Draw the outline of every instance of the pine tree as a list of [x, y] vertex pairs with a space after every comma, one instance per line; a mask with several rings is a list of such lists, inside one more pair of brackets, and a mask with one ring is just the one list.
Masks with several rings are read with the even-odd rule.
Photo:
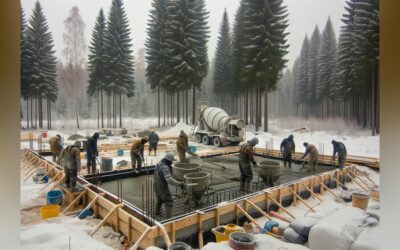
[[100, 97], [100, 108], [99, 113], [101, 110], [101, 127], [104, 127], [103, 102], [103, 90], [105, 86], [106, 79], [105, 72], [104, 72], [106, 60], [105, 57], [105, 42], [104, 44], [106, 26], [106, 22], [104, 14], [103, 9], [100, 9], [92, 34], [91, 43], [89, 47], [88, 63], [89, 81], [89, 85], [87, 91], [88, 95], [91, 96], [97, 95], [97, 97]]
[[53, 39], [48, 27], [41, 5], [38, 0], [36, 3], [29, 21], [29, 26], [26, 32], [26, 65], [29, 65], [25, 74], [29, 77], [27, 81], [32, 97], [37, 99], [39, 110], [39, 128], [43, 127], [42, 121], [43, 117], [42, 99], [46, 99], [51, 102], [55, 101], [57, 97], [56, 70], [56, 61], [55, 52], [53, 49]]
[[22, 10], [22, 6], [20, 9], [20, 66], [21, 88], [21, 96], [25, 101], [26, 99], [27, 128], [29, 128], [29, 99], [31, 96], [29, 82], [29, 76], [28, 69], [29, 67], [27, 63], [27, 55], [26, 36], [25, 34], [27, 26], [27, 23], [23, 9]]
[[337, 56], [337, 43], [335, 34], [332, 23], [329, 17], [322, 33], [321, 46], [318, 55], [318, 66], [317, 83], [316, 96], [317, 100], [323, 98], [328, 98], [330, 93], [334, 86], [335, 74], [335, 68]]
[[104, 40], [106, 53], [105, 56], [106, 61], [105, 68], [106, 83], [105, 88], [109, 98], [113, 96], [113, 103], [112, 107], [114, 111], [114, 121], [116, 121], [116, 98], [119, 97], [119, 126], [122, 127], [122, 100], [121, 96], [124, 95], [131, 97], [135, 95], [134, 68], [134, 58], [132, 54], [132, 45], [130, 36], [129, 23], [125, 10], [123, 6], [122, 0], [113, 0], [109, 13], [106, 31]]
[[227, 98], [233, 98], [227, 95], [232, 86], [232, 44], [230, 30], [229, 22], [227, 14], [226, 9], [225, 9], [222, 20], [220, 25], [219, 34], [215, 55], [214, 78], [214, 92], [221, 97], [221, 101], [223, 105], [220, 106], [226, 109], [225, 103]]
[[147, 63], [146, 72], [146, 76], [150, 85], [152, 90], [157, 89], [158, 110], [158, 126], [160, 127], [161, 123], [160, 104], [160, 90], [161, 86], [164, 86], [163, 79], [164, 81], [165, 68], [167, 63], [166, 50], [166, 46], [165, 42], [166, 36], [165, 32], [167, 20], [167, 8], [168, 0], [153, 0], [152, 5], [152, 10], [150, 10], [147, 32], [148, 37], [145, 44], [146, 46], [146, 59]]
[[371, 96], [370, 115], [371, 116], [370, 123], [372, 130], [372, 136], [379, 132], [379, 57], [379, 0], [356, 0], [354, 22], [355, 20], [355, 29], [354, 33], [355, 41], [355, 63], [356, 81], [365, 83], [359, 87], [366, 90], [364, 95], [368, 94]]
[[195, 89], [200, 87], [202, 79], [206, 76], [208, 68], [207, 45], [209, 29], [207, 25], [208, 12], [205, 11], [205, 5], [203, 0], [179, 0], [175, 1], [170, 1], [168, 5], [168, 24], [166, 30], [166, 38], [168, 63], [165, 72], [166, 88], [174, 93], [177, 89], [177, 122], [180, 118], [179, 107], [179, 91], [191, 88], [193, 88], [193, 94], [192, 98], [193, 106], [193, 116], [192, 122], [194, 121], [195, 113]]
[[320, 50], [321, 44], [321, 35], [318, 26], [316, 26], [312, 34], [310, 41], [308, 56], [308, 72], [307, 95], [307, 105], [311, 106], [315, 104], [316, 102], [316, 91], [318, 83], [318, 54]]
[[338, 57], [336, 67], [336, 83], [334, 86], [334, 92], [331, 94], [334, 95], [336, 99], [342, 100], [354, 91], [355, 74], [354, 70], [355, 49], [354, 45], [355, 41], [354, 32], [355, 27], [354, 26], [355, 4], [356, 0], [347, 0], [345, 9], [346, 11], [342, 16], [341, 20], [344, 24], [341, 28], [339, 39], [338, 52]]
[[[251, 58], [251, 62], [246, 65], [246, 74], [255, 77], [258, 86], [264, 85], [264, 97], [265, 101], [264, 116], [264, 131], [268, 132], [268, 92], [275, 90], [277, 82], [281, 76], [282, 70], [285, 66], [287, 61], [284, 57], [287, 53], [288, 46], [286, 38], [287, 35], [286, 30], [288, 26], [288, 20], [287, 7], [283, 5], [283, 0], [260, 1], [258, 0], [247, 0], [246, 7], [247, 9], [244, 21], [245, 27], [244, 31], [246, 39], [245, 51], [247, 58]], [[261, 116], [259, 111], [259, 118]], [[258, 129], [257, 122], [256, 129]]]
[[308, 104], [309, 82], [309, 52], [310, 42], [307, 36], [308, 35], [306, 35], [303, 41], [303, 42], [297, 69], [293, 71], [296, 72], [296, 85], [296, 95], [295, 99], [297, 104], [301, 104], [306, 105]]

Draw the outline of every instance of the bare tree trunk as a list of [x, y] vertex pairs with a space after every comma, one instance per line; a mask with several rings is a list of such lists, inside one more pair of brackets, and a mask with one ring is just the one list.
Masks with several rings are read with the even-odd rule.
[[119, 127], [122, 128], [122, 95], [120, 92], [119, 97]]
[[166, 124], [166, 92], [164, 88], [163, 93], [163, 105], [164, 103], [163, 108], [163, 125], [165, 128]]
[[26, 113], [27, 115], [26, 114], [27, 122], [27, 129], [29, 129], [29, 98], [27, 98], [26, 101]]
[[269, 85], [268, 87], [268, 83], [266, 80], [265, 84], [264, 97], [264, 132], [268, 132], [268, 91]]
[[157, 105], [158, 121], [158, 128], [160, 128], [161, 124], [161, 120], [160, 105], [160, 84], [158, 84], [157, 93]]
[[376, 123], [376, 133], [379, 134], [380, 132], [380, 83], [379, 78], [380, 80], [380, 74], [379, 65], [377, 65], [376, 68], [375, 81], [376, 79], [376, 115], [375, 119]]
[[249, 98], [249, 90], [247, 86], [246, 89], [246, 95], [244, 99], [246, 100], [244, 100], [245, 102], [245, 106], [244, 104], [245, 108], [244, 112], [245, 120], [245, 124], [248, 125], [249, 123], [249, 105], [248, 100], [249, 102], [248, 98], [249, 100], [248, 96]]
[[97, 91], [97, 115], [98, 113], [97, 118], [97, 129], [101, 128], [100, 127], [100, 91]]
[[255, 90], [256, 100], [256, 106], [255, 123], [255, 131], [258, 131], [259, 127], [259, 112], [260, 114], [259, 105], [259, 101], [260, 103], [259, 96], [259, 82], [257, 79], [256, 92]]
[[35, 127], [34, 126], [33, 119], [33, 99], [34, 98], [30, 97], [30, 120], [31, 128]]
[[376, 134], [376, 128], [375, 117], [376, 119], [375, 110], [375, 73], [374, 71], [376, 70], [372, 70], [372, 74], [371, 83], [372, 84], [371, 91], [371, 122], [372, 136], [375, 136]]
[[192, 103], [193, 101], [192, 106], [192, 124], [195, 124], [196, 120], [195, 122], [196, 116], [196, 92], [195, 87], [193, 84], [192, 95]]
[[104, 128], [104, 112], [103, 97], [103, 89], [101, 86], [100, 93], [100, 97], [101, 113], [101, 127]]
[[185, 91], [185, 99], [186, 105], [185, 103], [186, 109], [185, 108], [186, 114], [186, 124], [189, 124], [189, 113], [188, 111], [189, 107], [189, 103], [188, 98], [189, 100], [188, 95], [188, 88], [186, 88]]

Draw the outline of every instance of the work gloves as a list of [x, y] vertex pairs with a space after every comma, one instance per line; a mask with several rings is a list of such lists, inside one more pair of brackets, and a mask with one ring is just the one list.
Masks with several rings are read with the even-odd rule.
[[180, 184], [180, 188], [184, 191], [187, 189], [187, 185], [183, 182]]

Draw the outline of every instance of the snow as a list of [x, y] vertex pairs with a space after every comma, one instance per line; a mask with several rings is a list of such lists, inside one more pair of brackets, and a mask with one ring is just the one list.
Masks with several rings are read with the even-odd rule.
[[109, 227], [102, 227], [92, 238], [87, 234], [96, 227], [96, 226], [101, 220], [88, 219], [82, 220], [75, 217], [56, 217], [42, 222], [39, 224], [24, 226], [21, 227], [21, 243], [22, 249], [32, 250], [59, 249], [76, 249], [101, 250], [124, 249], [120, 242], [121, 235], [115, 232]]

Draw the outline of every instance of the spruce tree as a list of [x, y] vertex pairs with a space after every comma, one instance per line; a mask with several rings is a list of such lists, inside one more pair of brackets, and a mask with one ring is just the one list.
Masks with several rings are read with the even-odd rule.
[[106, 81], [105, 68], [106, 59], [105, 58], [105, 42], [104, 44], [106, 26], [106, 22], [104, 14], [103, 9], [100, 9], [92, 34], [91, 41], [89, 48], [88, 63], [89, 83], [87, 91], [88, 95], [91, 96], [97, 95], [97, 97], [100, 97], [100, 108], [99, 112], [101, 113], [101, 127], [104, 127], [103, 102], [103, 90], [105, 86]]
[[321, 46], [318, 55], [318, 63], [316, 96], [317, 100], [320, 99], [329, 97], [330, 92], [334, 88], [335, 74], [335, 69], [337, 54], [337, 44], [336, 37], [331, 20], [329, 17], [322, 33]]
[[22, 6], [20, 9], [20, 66], [21, 88], [21, 96], [25, 101], [26, 99], [27, 128], [29, 128], [29, 99], [31, 96], [30, 91], [29, 80], [29, 76], [28, 69], [29, 67], [27, 63], [27, 54], [26, 37], [25, 33], [26, 31], [27, 23], [23, 9], [22, 10]]
[[164, 81], [165, 68], [167, 63], [166, 50], [166, 45], [165, 41], [166, 37], [165, 28], [166, 30], [167, 16], [167, 8], [168, 0], [153, 0], [152, 4], [152, 8], [150, 11], [147, 32], [148, 37], [145, 44], [146, 48], [146, 60], [147, 64], [146, 71], [146, 76], [150, 85], [152, 90], [157, 89], [158, 110], [158, 125], [160, 128], [161, 123], [160, 104], [160, 88], [164, 86], [163, 79]]
[[307, 99], [308, 101], [309, 85], [309, 56], [310, 42], [307, 36], [308, 35], [306, 35], [303, 41], [299, 60], [297, 69], [293, 71], [296, 72], [296, 85], [296, 95], [295, 99], [297, 104], [301, 104], [306, 105], [308, 104]]
[[224, 104], [220, 107], [226, 108], [224, 102], [226, 98], [232, 98], [231, 96], [227, 96], [228, 92], [230, 92], [232, 85], [232, 44], [230, 30], [229, 22], [226, 10], [225, 8], [219, 31], [219, 35], [215, 55], [214, 78], [214, 92], [221, 97], [221, 102]]
[[321, 43], [321, 35], [318, 26], [316, 26], [312, 34], [310, 41], [308, 56], [308, 72], [307, 95], [307, 105], [310, 106], [314, 105], [316, 102], [316, 91], [318, 83], [317, 77], [318, 75], [318, 54], [320, 49]]
[[275, 90], [277, 82], [281, 76], [282, 70], [285, 66], [287, 61], [284, 57], [288, 52], [288, 46], [286, 38], [287, 34], [286, 29], [288, 26], [288, 19], [287, 6], [284, 5], [283, 0], [273, 0], [267, 1], [251, 0], [247, 0], [246, 8], [247, 9], [244, 22], [245, 26], [244, 30], [246, 39], [245, 52], [251, 61], [246, 66], [246, 74], [254, 77], [259, 85], [264, 87], [265, 104], [264, 113], [264, 131], [268, 132], [268, 92]]
[[338, 56], [336, 66], [336, 83], [333, 90], [332, 95], [334, 95], [336, 99], [343, 100], [352, 93], [354, 89], [355, 75], [354, 69], [355, 65], [354, 58], [355, 60], [355, 49], [354, 45], [355, 41], [354, 30], [355, 29], [354, 24], [355, 6], [356, 0], [347, 0], [346, 3], [345, 12], [342, 16], [341, 21], [345, 24], [341, 28], [340, 32], [338, 48]]
[[128, 97], [132, 97], [135, 93], [134, 70], [134, 58], [132, 54], [132, 45], [130, 35], [129, 22], [123, 4], [122, 0], [113, 0], [109, 13], [104, 42], [105, 44], [105, 58], [106, 62], [105, 67], [105, 73], [106, 79], [105, 90], [107, 91], [108, 97], [113, 97], [113, 103], [112, 107], [114, 111], [114, 118], [116, 121], [116, 97], [119, 96], [119, 126], [122, 127], [122, 95], [126, 95]]
[[29, 26], [26, 32], [26, 65], [28, 65], [26, 73], [28, 77], [27, 82], [32, 96], [36, 98], [38, 102], [39, 112], [39, 125], [42, 129], [43, 112], [42, 105], [43, 98], [51, 102], [55, 101], [57, 97], [56, 70], [56, 61], [55, 52], [53, 49], [53, 39], [48, 27], [46, 19], [39, 1], [36, 3], [29, 21]]

